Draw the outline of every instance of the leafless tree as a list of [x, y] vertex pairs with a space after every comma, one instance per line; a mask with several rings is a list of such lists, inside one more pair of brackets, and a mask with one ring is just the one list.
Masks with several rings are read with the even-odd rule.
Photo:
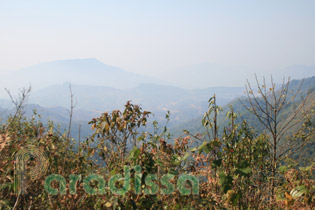
[[73, 93], [71, 84], [69, 85], [70, 97], [70, 104], [69, 119], [69, 124], [67, 138], [68, 140], [70, 137], [71, 131], [72, 121], [73, 115], [73, 111], [74, 109], [76, 104], [74, 102], [74, 93]]
[[247, 102], [245, 103], [241, 101], [244, 107], [255, 116], [272, 137], [270, 142], [272, 146], [271, 156], [272, 164], [272, 186], [274, 186], [274, 178], [276, 174], [278, 159], [291, 150], [293, 146], [298, 148], [298, 145], [288, 145], [288, 148], [279, 148], [279, 144], [281, 141], [281, 147], [285, 136], [294, 126], [301, 125], [304, 118], [304, 109], [310, 94], [300, 91], [304, 81], [300, 83], [296, 91], [290, 91], [290, 78], [284, 79], [280, 87], [277, 89], [272, 77], [270, 86], [268, 88], [264, 77], [263, 80], [262, 85], [255, 74], [257, 89], [253, 89], [249, 81], [247, 80], [246, 90], [247, 98]]
[[7, 125], [5, 129], [7, 131], [15, 120], [18, 118], [22, 117], [23, 113], [22, 115], [23, 108], [28, 97], [31, 91], [31, 86], [27, 87], [29, 88], [25, 88], [21, 89], [19, 94], [17, 98], [16, 98], [11, 94], [10, 90], [9, 90], [5, 88], [5, 90], [9, 96], [15, 108], [15, 111], [13, 116]]
[[65, 163], [67, 158], [68, 151], [70, 144], [70, 139], [72, 123], [73, 113], [74, 107], [75, 109], [76, 103], [74, 101], [74, 93], [73, 93], [71, 84], [69, 85], [70, 99], [70, 103], [69, 118], [69, 122], [67, 135], [66, 140], [66, 145], [65, 156], [63, 166], [63, 171], [65, 167]]

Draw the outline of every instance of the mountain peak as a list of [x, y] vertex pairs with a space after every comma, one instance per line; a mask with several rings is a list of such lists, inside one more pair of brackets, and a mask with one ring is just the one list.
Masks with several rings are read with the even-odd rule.
[[[151, 83], [160, 83], [160, 81], [154, 78], [148, 77], [125, 71], [121, 68], [105, 64], [95, 58], [86, 58], [82, 59], [70, 59], [60, 60], [42, 63], [21, 69], [8, 75], [9, 78], [16, 78], [15, 83], [13, 85], [10, 79], [2, 79], [5, 86], [9, 88], [13, 86], [27, 86], [31, 84], [33, 88], [37, 89], [57, 84], [61, 84], [65, 82], [69, 82], [73, 84], [89, 85], [94, 86], [103, 86], [121, 89], [136, 87], [138, 84], [146, 82]], [[5, 82], [10, 80], [10, 84]]]
[[100, 63], [104, 64], [102, 62], [95, 58], [81, 58], [76, 59], [67, 59], [57, 60], [49, 62], [43, 62], [46, 63]]

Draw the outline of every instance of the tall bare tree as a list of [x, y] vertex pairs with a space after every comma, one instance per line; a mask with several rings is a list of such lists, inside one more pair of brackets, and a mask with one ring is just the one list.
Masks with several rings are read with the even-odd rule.
[[[305, 115], [304, 109], [306, 108], [306, 103], [309, 98], [309, 94], [305, 92], [301, 91], [302, 86], [304, 81], [301, 82], [295, 91], [290, 90], [290, 78], [284, 79], [280, 87], [278, 89], [272, 77], [270, 81], [271, 83], [268, 88], [264, 77], [261, 84], [255, 74], [257, 89], [252, 88], [251, 83], [247, 80], [246, 90], [247, 98], [247, 102], [245, 103], [241, 101], [244, 107], [256, 117], [263, 126], [271, 135], [271, 140], [270, 142], [272, 146], [271, 156], [272, 164], [272, 186], [274, 186], [274, 178], [276, 174], [277, 165], [279, 158], [291, 150], [293, 145], [289, 146], [289, 148], [279, 148], [279, 143], [283, 141], [285, 136], [294, 126], [301, 125]], [[294, 147], [298, 147], [295, 144]]]
[[5, 88], [5, 90], [9, 96], [11, 100], [11, 101], [15, 108], [15, 112], [10, 121], [7, 125], [6, 127], [6, 131], [10, 128], [11, 124], [17, 119], [21, 118], [23, 114], [22, 112], [26, 101], [31, 92], [31, 86], [27, 87], [29, 88], [24, 88], [19, 90], [19, 94], [17, 98], [12, 95], [10, 91], [10, 90]]

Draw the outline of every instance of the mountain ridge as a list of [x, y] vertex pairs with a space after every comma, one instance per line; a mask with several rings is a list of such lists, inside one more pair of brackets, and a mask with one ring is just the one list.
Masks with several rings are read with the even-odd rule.
[[16, 87], [25, 87], [31, 84], [32, 88], [36, 90], [56, 84], [68, 82], [85, 85], [93, 85], [106, 86], [123, 89], [134, 87], [141, 83], [150, 83], [167, 84], [167, 83], [159, 79], [126, 71], [118, 67], [105, 64], [94, 58], [89, 58], [85, 59], [68, 59], [49, 62], [45, 62], [20, 69], [16, 71], [5, 73], [0, 79], [2, 86], [11, 89], [16, 89]]

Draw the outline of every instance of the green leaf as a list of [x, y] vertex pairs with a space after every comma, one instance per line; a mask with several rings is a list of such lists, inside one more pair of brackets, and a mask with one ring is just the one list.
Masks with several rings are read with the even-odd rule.
[[287, 166], [280, 166], [279, 168], [279, 172], [283, 174], [287, 172], [288, 168]]
[[194, 152], [198, 150], [198, 148], [193, 148], [189, 151]]
[[241, 161], [237, 164], [236, 165], [237, 168], [245, 168], [249, 167], [249, 164], [247, 160], [243, 160]]
[[210, 143], [209, 143], [205, 141], [206, 142], [202, 142], [204, 143], [198, 147], [199, 152], [201, 153], [202, 152], [209, 153], [211, 151], [211, 147]]
[[130, 151], [129, 158], [133, 159], [137, 159], [139, 157], [140, 153], [140, 149], [136, 147], [135, 147]]
[[190, 155], [189, 153], [185, 153], [185, 155], [181, 158], [182, 160], [183, 161], [187, 159]]
[[303, 185], [302, 185], [300, 186], [299, 186], [295, 188], [290, 191], [290, 195], [295, 199], [300, 197], [305, 193], [307, 192], [307, 188]]
[[217, 159], [219, 160], [213, 160], [212, 165], [212, 167], [216, 167], [214, 168], [219, 167], [220, 167], [222, 163], [222, 159]]
[[164, 166], [162, 162], [160, 160], [156, 160], [156, 162], [159, 166], [163, 167]]
[[222, 191], [225, 193], [229, 190], [232, 189], [232, 184], [233, 180], [232, 176], [228, 175], [227, 174], [226, 176], [224, 172], [220, 172], [219, 175], [219, 183]]
[[244, 168], [237, 168], [235, 171], [235, 173], [240, 175], [243, 176], [247, 176], [251, 173], [251, 169], [248, 167]]

